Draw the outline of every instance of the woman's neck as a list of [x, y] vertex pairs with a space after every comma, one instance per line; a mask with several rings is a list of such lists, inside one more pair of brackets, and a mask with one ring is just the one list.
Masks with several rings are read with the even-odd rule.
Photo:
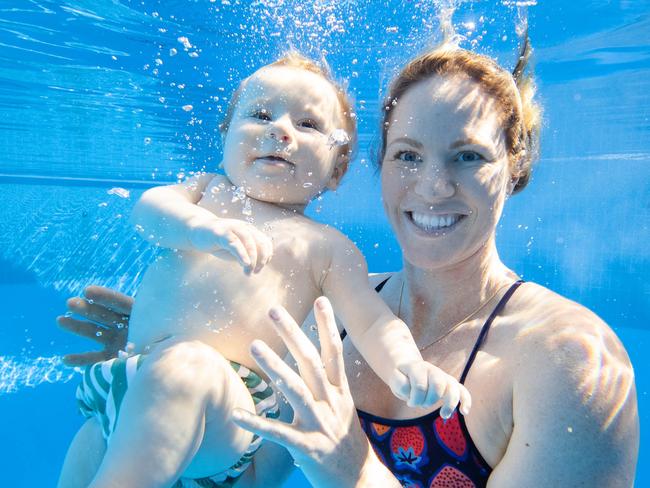
[[501, 262], [493, 238], [476, 253], [463, 261], [444, 268], [430, 269], [422, 269], [405, 262], [401, 275], [402, 283], [400, 316], [410, 327], [415, 337], [428, 340], [444, 334], [481, 306], [507, 284], [516, 279], [516, 275]]

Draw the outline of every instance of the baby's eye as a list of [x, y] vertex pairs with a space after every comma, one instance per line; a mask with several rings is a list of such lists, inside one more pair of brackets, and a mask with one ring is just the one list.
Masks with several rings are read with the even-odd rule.
[[462, 151], [456, 156], [456, 160], [460, 162], [475, 162], [480, 161], [484, 159], [480, 154], [474, 151]]
[[265, 109], [256, 109], [251, 113], [251, 117], [266, 121], [270, 121], [271, 119], [270, 112]]
[[305, 119], [298, 122], [298, 126], [315, 130], [320, 130], [318, 125], [314, 120], [310, 119]]
[[394, 159], [409, 163], [419, 162], [422, 160], [419, 154], [413, 151], [399, 151], [394, 155]]

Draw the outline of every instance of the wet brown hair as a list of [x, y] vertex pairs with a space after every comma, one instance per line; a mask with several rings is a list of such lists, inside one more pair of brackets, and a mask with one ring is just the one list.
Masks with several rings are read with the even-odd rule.
[[[346, 164], [351, 161], [356, 151], [357, 141], [357, 132], [356, 115], [353, 110], [353, 102], [344, 85], [335, 80], [328, 65], [324, 60], [319, 64], [294, 50], [287, 52], [277, 60], [260, 68], [279, 67], [290, 67], [305, 70], [319, 75], [332, 85], [335, 90], [340, 107], [343, 127], [350, 139], [347, 144], [340, 146], [340, 153], [344, 158]], [[219, 127], [222, 136], [227, 133], [243, 89], [250, 76], [242, 80], [229, 101], [224, 118]]]
[[485, 93], [495, 98], [501, 111], [501, 121], [505, 134], [509, 161], [513, 177], [517, 180], [511, 193], [520, 192], [529, 182], [533, 163], [537, 158], [539, 146], [539, 132], [541, 120], [541, 106], [534, 100], [535, 86], [532, 76], [525, 74], [531, 51], [527, 33], [517, 63], [512, 74], [498, 65], [493, 59], [461, 48], [442, 45], [415, 58], [406, 65], [392, 83], [383, 107], [380, 143], [377, 162], [380, 167], [385, 154], [387, 134], [390, 124], [390, 115], [399, 100], [410, 87], [433, 76], [463, 75], [479, 84]]

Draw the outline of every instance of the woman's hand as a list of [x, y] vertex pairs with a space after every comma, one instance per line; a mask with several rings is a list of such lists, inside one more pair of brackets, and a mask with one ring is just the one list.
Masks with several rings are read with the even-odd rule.
[[[119, 351], [126, 349], [128, 330], [128, 325], [133, 302], [131, 297], [101, 286], [89, 286], [84, 289], [83, 296], [70, 298], [66, 303], [68, 310], [68, 314], [57, 317], [57, 324], [65, 330], [98, 342], [104, 346], [104, 350], [65, 355], [63, 359], [65, 364], [69, 366], [78, 366], [90, 364], [116, 357]], [[70, 313], [80, 316], [86, 320], [81, 320], [71, 317]]]
[[342, 354], [342, 347], [331, 306], [327, 298], [321, 297], [315, 303], [314, 309], [321, 348], [321, 355], [284, 308], [272, 309], [269, 313], [280, 336], [297, 362], [300, 376], [284, 362], [263, 341], [254, 341], [250, 351], [256, 361], [290, 403], [294, 411], [294, 419], [291, 425], [279, 421], [262, 418], [240, 409], [233, 411], [233, 420], [240, 426], [287, 448], [312, 485], [318, 487], [360, 487], [364, 486], [399, 487], [399, 483], [375, 456], [360, 425], [346, 378]]

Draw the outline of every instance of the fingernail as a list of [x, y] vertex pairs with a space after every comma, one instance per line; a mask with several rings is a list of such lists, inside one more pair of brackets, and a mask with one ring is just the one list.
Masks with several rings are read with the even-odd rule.
[[261, 355], [262, 351], [258, 342], [255, 341], [251, 343], [250, 350], [251, 354], [258, 356]]
[[277, 321], [280, 319], [280, 315], [278, 310], [274, 307], [269, 310], [269, 314], [270, 318], [276, 321]]
[[321, 311], [325, 309], [325, 300], [323, 297], [319, 297], [316, 301], [316, 307]]

